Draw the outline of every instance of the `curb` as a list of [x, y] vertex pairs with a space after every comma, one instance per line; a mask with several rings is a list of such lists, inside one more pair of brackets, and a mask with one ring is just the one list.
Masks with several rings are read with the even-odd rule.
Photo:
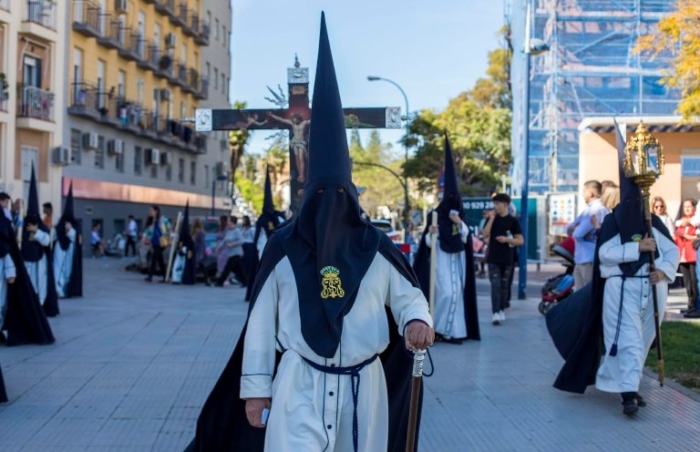
[[[699, 403], [700, 403], [700, 393], [697, 392], [691, 389], [687, 388], [674, 380], [670, 379], [665, 379], [664, 385], [674, 390]], [[646, 367], [645, 367], [643, 371], [644, 375], [658, 382], [658, 373], [657, 373]]]

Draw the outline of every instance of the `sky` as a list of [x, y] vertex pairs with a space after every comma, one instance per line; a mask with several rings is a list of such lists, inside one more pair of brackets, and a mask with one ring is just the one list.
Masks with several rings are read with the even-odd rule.
[[[397, 82], [406, 92], [412, 112], [425, 109], [443, 109], [452, 98], [471, 88], [476, 80], [485, 74], [488, 52], [500, 46], [498, 31], [504, 23], [503, 0], [439, 0], [427, 1], [405, 0], [233, 0], [231, 101], [245, 101], [250, 108], [273, 107], [264, 97], [270, 97], [267, 86], [276, 90], [278, 84], [287, 92], [286, 70], [293, 65], [296, 52], [302, 66], [310, 68], [310, 78], [313, 84], [318, 44], [321, 10], [325, 13], [343, 107], [373, 107], [400, 106], [403, 112], [405, 103], [399, 90], [387, 82], [367, 82], [367, 75], [377, 75]], [[266, 147], [265, 137], [271, 132], [259, 131], [253, 133], [248, 152], [262, 152]], [[382, 141], [394, 143], [394, 149], [401, 153], [400, 145], [396, 144], [402, 132], [383, 130]]]

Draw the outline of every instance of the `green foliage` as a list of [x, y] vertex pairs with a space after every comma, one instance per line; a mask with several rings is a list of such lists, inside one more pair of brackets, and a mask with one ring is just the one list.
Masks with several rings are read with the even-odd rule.
[[444, 132], [449, 135], [456, 167], [461, 184], [461, 193], [466, 196], [487, 195], [498, 183], [512, 161], [511, 150], [512, 95], [509, 78], [512, 51], [505, 48], [489, 52], [489, 66], [486, 72], [487, 77], [478, 79], [472, 90], [464, 92], [452, 100], [443, 112], [424, 110], [410, 123], [408, 135], [403, 138], [404, 144], [415, 149], [414, 157], [405, 165], [408, 176], [417, 181], [420, 191], [433, 192], [437, 189], [437, 180], [444, 165]]
[[[676, 382], [700, 392], [700, 342], [698, 338], [700, 334], [700, 324], [689, 322], [664, 322], [661, 327], [662, 343], [666, 377], [678, 381]], [[652, 350], [647, 357], [646, 366], [658, 373], [658, 365], [656, 351]]]
[[235, 182], [236, 186], [240, 193], [242, 198], [247, 202], [251, 204], [255, 212], [259, 214], [262, 210], [264, 198], [264, 189], [262, 184], [256, 183], [252, 180], [244, 177], [240, 177]]
[[[245, 148], [248, 142], [251, 133], [247, 130], [235, 130], [233, 131], [229, 131], [228, 136], [230, 155], [230, 180], [236, 185], [236, 180], [235, 175], [245, 153]], [[246, 108], [246, 102], [236, 101], [233, 106], [234, 109], [242, 110]]]
[[394, 210], [402, 208], [403, 204], [403, 188], [400, 181], [390, 172], [393, 171], [401, 177], [401, 160], [394, 155], [390, 144], [382, 143], [379, 132], [375, 130], [371, 132], [369, 142], [365, 148], [362, 144], [358, 130], [352, 130], [350, 144], [350, 155], [353, 162], [353, 181], [358, 188], [366, 189], [360, 198], [361, 207], [372, 217], [377, 217], [377, 210], [379, 206], [385, 205]]

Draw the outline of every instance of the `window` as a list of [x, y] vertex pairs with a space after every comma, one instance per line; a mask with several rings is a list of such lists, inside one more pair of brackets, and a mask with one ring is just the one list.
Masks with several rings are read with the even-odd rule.
[[126, 74], [124, 71], [120, 70], [118, 73], [118, 85], [117, 94], [119, 99], [125, 99], [125, 94], [126, 78]]
[[218, 89], [218, 84], [219, 76], [218, 69], [216, 68], [214, 68], [214, 88], [217, 89]]
[[165, 177], [167, 181], [172, 181], [172, 165], [168, 164], [165, 168]]
[[226, 89], [225, 94], [226, 92], [226, 99], [228, 102], [228, 100], [230, 93], [230, 77], [228, 77], [227, 80]]
[[102, 169], [104, 169], [105, 151], [105, 147], [106, 141], [104, 136], [100, 135], [98, 137], [98, 145], [95, 150], [94, 159], [95, 167]]
[[150, 170], [150, 177], [153, 179], [157, 179], [158, 177], [158, 166], [156, 165], [151, 165], [149, 166]]
[[225, 74], [222, 73], [221, 76], [221, 89], [223, 93], [226, 93], [226, 78]]
[[218, 40], [220, 39], [220, 27], [219, 20], [217, 19], [215, 19], [215, 39]]
[[23, 61], [23, 67], [22, 84], [26, 87], [30, 87], [41, 88], [42, 72], [42, 61], [39, 59], [31, 56], [25, 55]]
[[79, 165], [81, 162], [82, 138], [82, 131], [75, 129], [71, 129], [71, 154], [70, 156], [71, 160], [71, 164], [75, 164]]
[[115, 154], [115, 168], [116, 172], [120, 173], [124, 173], [124, 158], [125, 158], [124, 154], [124, 150], [121, 151], [123, 152], [119, 154]]
[[187, 106], [185, 102], [181, 100], [180, 105], [180, 118], [186, 118], [187, 116]]
[[134, 174], [138, 175], [142, 175], [143, 155], [143, 151], [141, 147], [135, 145], [134, 150], [134, 159], [133, 164], [134, 170]]
[[681, 169], [683, 178], [690, 177], [700, 177], [700, 157], [696, 156], [681, 156]]
[[146, 34], [145, 31], [145, 21], [146, 23], [145, 14], [143, 11], [139, 11], [138, 18], [138, 31], [140, 38], [138, 42], [138, 53], [141, 58], [145, 55], [144, 49], [145, 37]]
[[196, 185], [196, 162], [194, 161], [192, 161], [190, 165], [190, 184], [192, 185]]
[[73, 57], [73, 79], [75, 84], [82, 82], [83, 78], [83, 67], [82, 63], [83, 59], [83, 54], [82, 49], [74, 48]]
[[186, 64], [188, 59], [187, 57], [188, 53], [188, 49], [186, 44], [183, 44], [181, 48], [181, 56], [180, 60], [182, 64]]
[[212, 15], [211, 11], [207, 11], [207, 13], [208, 25], [211, 26], [212, 22]]
[[143, 102], [144, 84], [144, 80], [142, 79], [138, 79], [137, 82], [137, 102], [140, 106]]
[[209, 62], [207, 62], [206, 65], [206, 77], [209, 81], [211, 78], [211, 66]]
[[222, 31], [222, 42], [224, 46], [225, 47], [226, 47], [228, 39], [227, 38], [227, 30], [225, 26], [223, 26]]
[[178, 182], [183, 183], [184, 183], [185, 175], [185, 162], [183, 158], [178, 159]]
[[155, 23], [157, 24], [154, 24], [154, 36], [153, 40], [154, 44], [153, 44], [156, 51], [160, 49], [161, 35], [161, 28], [160, 24]]
[[204, 165], [204, 187], [207, 188], [209, 187], [210, 181], [209, 165]]
[[105, 108], [105, 91], [106, 81], [105, 77], [106, 69], [106, 63], [102, 60], [98, 60], [97, 69], [97, 84], [98, 106], [100, 108]]

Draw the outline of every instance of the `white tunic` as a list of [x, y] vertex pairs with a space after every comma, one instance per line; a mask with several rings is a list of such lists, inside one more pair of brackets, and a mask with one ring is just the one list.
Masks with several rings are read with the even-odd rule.
[[0, 329], [4, 323], [7, 306], [8, 285], [7, 280], [16, 277], [16, 267], [8, 251], [8, 253], [2, 258], [0, 258]]
[[[466, 267], [466, 252], [448, 253], [442, 250], [439, 245], [440, 239], [438, 231], [438, 246], [436, 252], [437, 258], [435, 294], [435, 332], [442, 335], [446, 338], [462, 339], [467, 337], [464, 307], [464, 299]], [[468, 228], [463, 221], [460, 230], [461, 241], [466, 244], [469, 232]], [[430, 249], [431, 243], [429, 233], [423, 238]]]
[[[33, 287], [38, 296], [43, 307], [46, 300], [48, 291], [47, 286], [48, 282], [47, 257], [43, 254], [41, 258], [38, 262], [30, 262], [24, 261], [24, 264]], [[43, 247], [48, 247], [50, 244], [51, 237], [49, 233], [39, 230], [34, 233], [34, 241], [38, 242]]]
[[73, 257], [77, 232], [75, 229], [71, 229], [67, 235], [70, 241], [68, 249], [64, 251], [58, 242], [54, 247], [54, 274], [57, 292], [59, 297], [66, 297], [66, 288], [69, 282], [72, 271]]
[[[632, 262], [639, 260], [639, 244], [632, 242], [622, 244], [618, 234], [600, 246], [599, 253], [601, 277], [606, 278], [603, 305], [603, 322], [605, 346], [606, 352], [597, 373], [596, 388], [602, 391], [617, 393], [638, 391], [642, 376], [644, 362], [655, 337], [654, 313], [651, 283], [647, 277], [622, 279], [619, 263]], [[659, 322], [663, 319], [667, 301], [668, 283], [674, 280], [680, 257], [678, 248], [673, 242], [654, 228], [654, 237], [657, 242], [659, 256], [655, 261], [656, 268], [665, 274], [666, 279], [656, 284], [659, 313]], [[618, 317], [621, 324], [617, 344], [617, 356], [609, 356], [617, 332]], [[648, 265], [644, 265], [634, 276], [644, 276], [649, 274]], [[618, 316], [620, 309], [620, 298], [624, 282], [624, 290], [621, 315]]]
[[[240, 395], [242, 399], [271, 397], [272, 403], [266, 431], [265, 450], [277, 452], [353, 451], [353, 406], [351, 377], [327, 374], [312, 368], [301, 356], [321, 365], [343, 367], [358, 365], [384, 350], [390, 341], [385, 305], [389, 306], [401, 333], [408, 322], [417, 319], [432, 325], [427, 303], [420, 289], [414, 287], [378, 252], [361, 284], [354, 306], [344, 320], [341, 342], [333, 359], [321, 358], [309, 347], [302, 336], [297, 289], [290, 261], [285, 257], [279, 262], [266, 281], [250, 314], [245, 339]], [[377, 359], [361, 370], [358, 403], [359, 437], [358, 450], [365, 452], [386, 451], [388, 438], [388, 408], [386, 383], [381, 362]], [[285, 350], [274, 381], [272, 377], [276, 350]]]

